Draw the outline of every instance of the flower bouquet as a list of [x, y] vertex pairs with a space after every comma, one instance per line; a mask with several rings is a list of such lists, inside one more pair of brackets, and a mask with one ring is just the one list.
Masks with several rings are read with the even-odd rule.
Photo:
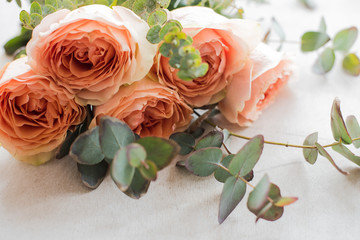
[[[354, 143], [358, 148], [359, 126], [354, 117], [350, 117], [345, 124], [340, 111], [339, 100], [334, 101], [331, 118], [335, 144], [322, 146], [318, 142], [317, 133], [309, 135], [302, 146], [265, 141], [261, 134], [251, 138], [241, 136], [222, 127], [217, 123], [220, 114], [224, 120], [243, 127], [249, 126], [258, 119], [263, 109], [273, 102], [277, 94], [293, 76], [295, 67], [288, 55], [274, 50], [262, 42], [263, 34], [259, 23], [251, 20], [229, 17], [228, 10], [229, 4], [218, 1], [206, 7], [184, 1], [137, 0], [133, 1], [94, 1], [46, 0], [42, 3], [32, 2], [29, 12], [22, 10], [20, 17], [23, 27], [20, 35], [6, 44], [5, 49], [10, 55], [18, 51], [17, 59], [5, 66], [0, 72], [0, 144], [16, 159], [37, 166], [55, 158], [68, 157], [76, 161], [82, 182], [89, 188], [97, 188], [108, 172], [119, 189], [131, 198], [139, 198], [146, 193], [151, 182], [156, 180], [159, 171], [176, 161], [177, 165], [200, 177], [213, 175], [220, 182], [224, 184], [220, 199], [218, 220], [221, 224], [242, 200], [248, 187], [252, 189], [248, 197], [247, 208], [259, 219], [274, 221], [281, 217], [286, 206], [296, 201], [297, 197], [282, 197], [278, 186], [271, 182], [266, 174], [254, 186], [250, 183], [254, 176], [253, 169], [260, 158], [265, 143], [302, 148], [307, 162], [314, 164], [319, 153], [324, 156], [342, 173], [347, 174], [337, 166], [325, 148], [331, 147], [357, 164], [360, 162], [343, 144]], [[226, 141], [230, 136], [249, 139], [235, 154], [228, 149]], [[24, 45], [27, 49], [17, 50]]]

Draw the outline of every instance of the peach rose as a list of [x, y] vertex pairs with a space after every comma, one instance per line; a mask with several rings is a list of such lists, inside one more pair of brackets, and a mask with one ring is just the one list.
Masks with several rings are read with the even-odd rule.
[[[272, 103], [279, 90], [281, 90], [293, 74], [293, 64], [289, 59], [283, 58], [282, 54], [273, 50], [265, 44], [260, 44], [252, 53], [249, 60], [244, 68], [238, 78], [234, 79], [227, 89], [226, 97], [219, 103], [218, 107], [227, 120], [233, 123], [236, 123], [241, 126], [248, 126], [259, 117], [261, 111], [271, 103]], [[243, 96], [246, 96], [247, 91], [242, 91], [247, 85], [247, 81], [251, 81], [251, 96], [245, 100]]]
[[[155, 70], [161, 83], [175, 90], [192, 106], [198, 107], [219, 102], [224, 96], [224, 90], [242, 69], [249, 56], [250, 52], [260, 43], [261, 35], [260, 26], [253, 21], [237, 19], [228, 19], [216, 13], [211, 9], [204, 7], [185, 7], [170, 11], [170, 18], [178, 20], [184, 28], [183, 31], [192, 37], [194, 47], [198, 49], [204, 62], [209, 63], [209, 71], [205, 76], [189, 81], [180, 80], [177, 76], [178, 70], [173, 68], [169, 65], [169, 59], [162, 56], [158, 53], [155, 65]], [[250, 81], [248, 88], [250, 92]]]
[[16, 159], [35, 165], [41, 164], [53, 158], [57, 149], [62, 143], [70, 126], [80, 124], [83, 120], [85, 116], [85, 109], [75, 103], [73, 95], [69, 93], [64, 89], [55, 85], [49, 78], [36, 75], [25, 62], [28, 58], [21, 58], [5, 66], [0, 73], [0, 142], [4, 148], [8, 150]]
[[32, 38], [29, 42], [26, 49], [29, 58], [28, 63], [34, 71], [42, 75], [51, 76], [57, 84], [64, 87], [71, 93], [75, 94], [77, 102], [82, 105], [90, 104], [99, 105], [105, 102], [118, 91], [119, 87], [124, 84], [130, 84], [135, 81], [141, 80], [148, 72], [152, 65], [156, 50], [156, 46], [149, 43], [146, 39], [146, 35], [149, 28], [146, 22], [141, 19], [128, 9], [117, 6], [112, 9], [103, 5], [88, 5], [72, 11], [66, 9], [60, 10], [45, 17], [39, 25], [34, 29]]
[[117, 118], [127, 123], [133, 131], [142, 137], [149, 136], [168, 137], [175, 131], [180, 131], [187, 127], [191, 120], [192, 109], [182, 100], [176, 92], [157, 82], [153, 81], [146, 77], [140, 81], [136, 82], [129, 86], [121, 87], [118, 93], [114, 96], [106, 103], [100, 106], [95, 107], [95, 117], [90, 126], [91, 127], [95, 126], [102, 116], [107, 115]]

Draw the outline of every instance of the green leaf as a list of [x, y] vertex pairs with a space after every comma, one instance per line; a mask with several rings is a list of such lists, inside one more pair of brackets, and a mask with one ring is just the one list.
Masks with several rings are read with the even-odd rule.
[[229, 169], [231, 173], [232, 174], [236, 176], [238, 173], [240, 176], [244, 176], [250, 173], [258, 161], [262, 153], [264, 145], [264, 139], [262, 135], [257, 135], [248, 141], [240, 150], [235, 156], [232, 160], [229, 165]]
[[32, 3], [30, 7], [30, 15], [35, 13], [41, 15], [42, 15], [42, 11], [41, 6], [37, 1], [36, 1], [32, 2]]
[[59, 159], [63, 158], [64, 157], [69, 154], [70, 148], [72, 143], [73, 143], [80, 133], [80, 127], [78, 127], [72, 132], [68, 130], [67, 135], [63, 143], [58, 150], [56, 154], [56, 158]]
[[200, 137], [204, 134], [205, 130], [203, 127], [197, 127], [192, 131], [189, 133], [196, 139]]
[[76, 139], [71, 146], [69, 155], [77, 162], [81, 164], [94, 165], [101, 162], [105, 157], [101, 149], [99, 139], [99, 127], [97, 126], [79, 135]]
[[270, 186], [271, 184], [269, 179], [267, 175], [264, 175], [264, 176], [249, 195], [249, 196], [247, 204], [249, 210], [253, 212], [259, 212], [266, 204], [268, 200], [267, 199], [268, 195], [270, 191]]
[[152, 12], [149, 16], [147, 20], [147, 22], [149, 26], [160, 25], [164, 24], [167, 20], [167, 13], [162, 9], [156, 9], [156, 10]]
[[16, 0], [16, 3], [21, 9], [22, 5], [21, 0]]
[[19, 17], [21, 22], [25, 25], [23, 26], [30, 26], [30, 24], [31, 20], [30, 15], [27, 11], [23, 10], [20, 13]]
[[196, 145], [195, 148], [197, 150], [204, 148], [212, 147], [216, 147], [220, 148], [222, 146], [223, 140], [223, 133], [219, 131], [215, 130], [214, 130], [210, 132], [201, 139], [199, 141]]
[[100, 144], [107, 161], [110, 163], [119, 149], [126, 146], [135, 140], [134, 134], [127, 124], [115, 118], [107, 116], [103, 116], [100, 120], [99, 130]]
[[353, 53], [349, 53], [351, 54], [346, 55], [343, 60], [342, 65], [343, 68], [345, 72], [351, 75], [355, 76], [359, 76], [360, 74], [360, 61], [357, 55]]
[[315, 145], [317, 148], [320, 154], [329, 160], [332, 165], [341, 173], [345, 175], [348, 175], [349, 173], [345, 171], [344, 171], [338, 167], [332, 158], [329, 154], [325, 149], [324, 147], [317, 143], [315, 143]]
[[47, 4], [43, 6], [42, 7], [43, 16], [46, 16], [52, 13], [56, 12], [56, 8], [48, 4]]
[[[315, 147], [314, 149], [303, 148], [303, 153], [305, 160], [311, 164], [313, 164], [316, 162], [318, 155], [318, 151]], [[303, 144], [305, 146], [315, 146], [315, 144], [318, 140], [318, 131], [307, 136]]]
[[159, 49], [159, 51], [161, 54], [162, 55], [165, 57], [171, 57], [173, 54], [172, 45], [168, 43], [162, 43]]
[[36, 13], [32, 13], [30, 16], [30, 20], [31, 18], [30, 23], [33, 28], [34, 28], [38, 25], [39, 25], [42, 20], [43, 17], [40, 14]]
[[101, 161], [100, 163], [93, 165], [85, 165], [77, 163], [77, 167], [79, 172], [80, 172], [81, 179], [84, 184], [85, 185], [90, 188], [93, 189], [97, 188], [101, 183], [105, 177], [107, 172], [108, 167], [108, 163], [105, 161]]
[[56, 0], [45, 0], [45, 4], [50, 5], [54, 7], [56, 10], [59, 6], [58, 1]]
[[345, 144], [350, 144], [352, 143], [352, 139], [349, 134], [346, 127], [341, 113], [340, 106], [340, 100], [336, 97], [333, 102], [333, 103], [331, 111], [331, 127], [334, 139], [339, 142], [340, 137]]
[[[215, 170], [214, 175], [215, 179], [220, 182], [225, 183], [225, 182], [228, 178], [232, 176], [230, 173], [226, 171], [222, 168], [219, 168]], [[234, 157], [236, 155], [232, 154], [229, 154], [231, 155], [228, 155], [222, 160], [220, 164], [225, 167], [228, 168], [229, 165], [231, 161]]]
[[328, 72], [333, 68], [335, 61], [335, 53], [333, 49], [329, 48], [325, 48], [324, 50], [316, 60], [312, 68], [313, 72], [317, 74], [324, 74]]
[[220, 204], [219, 208], [218, 221], [221, 225], [224, 221], [240, 202], [243, 198], [246, 192], [246, 183], [239, 179], [233, 176], [230, 176], [226, 181], [224, 185], [220, 199]]
[[[360, 138], [360, 127], [358, 122], [355, 116], [351, 115], [346, 118], [346, 125], [350, 135], [352, 139], [359, 138]], [[360, 148], [360, 140], [355, 140], [354, 142], [353, 140], [353, 144], [356, 148]]]
[[13, 54], [20, 48], [26, 45], [31, 38], [31, 33], [33, 32], [27, 29], [23, 28], [24, 29], [26, 29], [20, 35], [13, 38], [8, 41], [4, 46], [4, 47], [6, 54]]
[[332, 146], [332, 149], [345, 157], [356, 164], [360, 166], [360, 157], [353, 154], [348, 148], [341, 144], [336, 145]]
[[141, 174], [145, 179], [150, 180], [156, 180], [157, 176], [157, 167], [155, 163], [151, 161], [147, 160], [146, 159], [145, 164], [141, 165], [140, 165], [138, 169]]
[[326, 33], [327, 31], [327, 26], [325, 20], [324, 16], [323, 18], [322, 16], [321, 19], [319, 26], [319, 31], [323, 33]]
[[170, 4], [171, 0], [156, 0], [156, 2], [160, 7], [164, 8], [168, 8]]
[[62, 3], [63, 7], [70, 10], [74, 10], [76, 7], [76, 5], [71, 1], [73, 0], [63, 0]]
[[283, 207], [291, 204], [298, 200], [298, 198], [296, 197], [281, 197], [275, 204], [275, 206], [279, 207]]
[[[268, 200], [267, 201], [261, 210], [257, 212], [253, 212], [257, 217], [256, 221], [257, 221], [261, 218], [270, 221], [274, 221], [278, 219], [282, 216], [284, 209], [283, 207], [277, 206], [273, 204]], [[268, 196], [271, 199], [275, 202], [277, 202], [281, 200], [281, 196], [279, 187], [278, 186], [274, 184], [270, 184], [270, 188]]]
[[172, 31], [179, 32], [182, 30], [181, 23], [176, 20], [169, 20], [162, 28], [160, 32], [160, 39], [164, 39], [165, 35]]
[[155, 1], [141, 0], [135, 0], [132, 6], [132, 8], [133, 12], [140, 16], [140, 17], [146, 21], [150, 13], [156, 9], [156, 5]]
[[135, 171], [134, 167], [130, 165], [129, 152], [130, 150], [131, 152], [131, 146], [130, 148], [126, 147], [122, 147], [116, 154], [111, 164], [110, 172], [113, 180], [121, 191], [126, 191], [130, 185], [134, 176]]
[[222, 153], [221, 149], [212, 147], [214, 148], [207, 148], [198, 150], [191, 154], [187, 160], [186, 161], [185, 165], [188, 170], [194, 174], [198, 176], [208, 176], [212, 174], [219, 166], [218, 165], [222, 159]]
[[98, 4], [108, 6], [109, 4], [108, 0], [93, 0], [94, 2], [94, 4]]
[[315, 8], [315, 4], [314, 4], [313, 0], [299, 0], [303, 5], [305, 7], [312, 10], [313, 9]]
[[149, 30], [147, 34], [146, 38], [150, 43], [155, 44], [159, 43], [161, 41], [159, 33], [160, 33], [161, 27], [160, 25], [156, 25], [149, 29]]
[[313, 51], [318, 49], [327, 43], [330, 39], [330, 38], [326, 33], [318, 32], [307, 32], [303, 34], [301, 41], [301, 51], [306, 52]]
[[195, 138], [190, 134], [183, 132], [177, 132], [179, 133], [175, 133], [170, 136], [170, 139], [174, 141], [180, 146], [180, 150], [179, 154], [182, 155], [186, 155], [193, 151], [194, 149], [195, 142]]
[[342, 51], [346, 52], [350, 50], [351, 46], [352, 47], [356, 40], [358, 35], [358, 31], [356, 27], [351, 27], [341, 31], [336, 34], [333, 41], [333, 45], [335, 50]]
[[133, 179], [130, 185], [126, 191], [124, 193], [130, 197], [136, 199], [138, 199], [144, 195], [145, 195], [149, 187], [150, 183], [150, 181], [146, 180], [141, 174], [138, 169], [136, 169], [134, 174]]
[[128, 150], [127, 154], [128, 160], [130, 165], [134, 167], [140, 167], [141, 165], [141, 163], [145, 162], [147, 153], [143, 146], [137, 143], [132, 143], [126, 146], [126, 147]]
[[144, 137], [146, 138], [141, 138], [136, 141], [136, 142], [144, 147], [147, 153], [147, 160], [149, 160], [155, 163], [159, 171], [169, 165], [179, 152], [179, 147], [174, 141], [156, 137]]

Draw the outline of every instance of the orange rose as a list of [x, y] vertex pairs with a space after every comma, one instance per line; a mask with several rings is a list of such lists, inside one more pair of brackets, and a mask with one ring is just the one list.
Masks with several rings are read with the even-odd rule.
[[102, 116], [107, 115], [117, 118], [127, 123], [131, 129], [142, 137], [149, 136], [168, 137], [175, 131], [180, 131], [187, 127], [191, 120], [192, 109], [182, 100], [176, 92], [164, 86], [157, 82], [155, 82], [146, 77], [142, 80], [134, 83], [132, 85], [120, 88], [119, 92], [115, 95], [106, 103], [100, 106], [95, 107], [95, 117], [90, 126], [95, 126]]
[[[281, 54], [273, 50], [265, 44], [260, 44], [252, 53], [249, 60], [239, 76], [228, 86], [226, 96], [218, 105], [220, 110], [227, 120], [233, 123], [236, 123], [241, 126], [248, 126], [259, 117], [261, 111], [271, 103], [272, 103], [279, 90], [285, 85], [293, 74], [293, 63], [288, 59], [284, 59]], [[247, 95], [243, 91], [244, 87], [249, 80], [251, 80], [251, 96], [247, 99], [243, 97]]]
[[[155, 65], [155, 69], [160, 80], [160, 82], [171, 88], [176, 90], [190, 105], [198, 107], [219, 102], [224, 96], [224, 89], [236, 76], [243, 68], [248, 58], [250, 53], [260, 41], [261, 37], [260, 26], [256, 23], [248, 20], [234, 19], [228, 19], [216, 13], [211, 9], [203, 7], [185, 7], [174, 10], [169, 14], [171, 18], [180, 21], [184, 28], [183, 31], [192, 37], [194, 47], [198, 49], [204, 62], [209, 63], [209, 71], [204, 77], [198, 78], [191, 81], [185, 81], [178, 78], [177, 75], [178, 70], [173, 68], [169, 64], [169, 59], [158, 54]], [[250, 90], [250, 81], [248, 87]]]
[[34, 71], [42, 75], [51, 76], [58, 85], [62, 86], [75, 95], [77, 102], [82, 105], [90, 104], [99, 105], [105, 102], [118, 91], [119, 87], [124, 84], [130, 84], [143, 78], [151, 68], [155, 54], [156, 46], [149, 43], [146, 39], [146, 35], [149, 28], [146, 22], [142, 20], [130, 10], [119, 6], [111, 8], [101, 5], [88, 5], [72, 11], [65, 9], [56, 12], [45, 17], [39, 25], [34, 29], [32, 38], [26, 48], [29, 59], [28, 63]]
[[75, 97], [62, 88], [57, 86], [48, 78], [37, 75], [25, 64], [26, 58], [21, 58], [5, 66], [0, 73], [0, 142], [16, 159], [36, 165], [41, 164], [53, 158], [57, 149], [62, 143], [70, 126], [80, 124], [83, 120], [85, 116], [85, 109], [77, 105], [73, 99]]

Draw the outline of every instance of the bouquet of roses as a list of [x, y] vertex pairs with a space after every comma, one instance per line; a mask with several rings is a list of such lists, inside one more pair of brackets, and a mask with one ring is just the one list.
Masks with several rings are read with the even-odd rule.
[[166, 10], [171, 1], [127, 1], [106, 3], [107, 6], [96, 4], [76, 4], [70, 1], [57, 1], [51, 0], [41, 5], [35, 1], [31, 6], [30, 13], [23, 11], [20, 16], [25, 32], [31, 33], [31, 39], [26, 43], [26, 54], [5, 66], [0, 72], [0, 142], [16, 159], [35, 165], [42, 164], [56, 157], [71, 156], [77, 163], [82, 180], [88, 187], [96, 188], [101, 182], [110, 167], [110, 175], [121, 190], [131, 197], [138, 198], [146, 192], [151, 181], [156, 179], [157, 172], [170, 164], [173, 159], [179, 155], [186, 156], [177, 163], [198, 176], [208, 176], [214, 173], [217, 180], [225, 184], [220, 203], [219, 222], [223, 222], [245, 195], [247, 185], [255, 189], [249, 194], [248, 207], [259, 219], [276, 220], [282, 215], [283, 207], [297, 199], [281, 197], [279, 188], [270, 182], [266, 174], [255, 187], [249, 183], [253, 177], [253, 169], [262, 152], [264, 140], [261, 135], [251, 138], [236, 155], [229, 152], [224, 142], [230, 132], [219, 127], [205, 134], [204, 124], [215, 126], [211, 119], [220, 112], [229, 122], [244, 126], [248, 126], [259, 117], [260, 112], [271, 103], [293, 74], [293, 65], [290, 60], [261, 42], [262, 34], [259, 24], [249, 20], [227, 18], [209, 8], [194, 6], [178, 8], [172, 11]]

